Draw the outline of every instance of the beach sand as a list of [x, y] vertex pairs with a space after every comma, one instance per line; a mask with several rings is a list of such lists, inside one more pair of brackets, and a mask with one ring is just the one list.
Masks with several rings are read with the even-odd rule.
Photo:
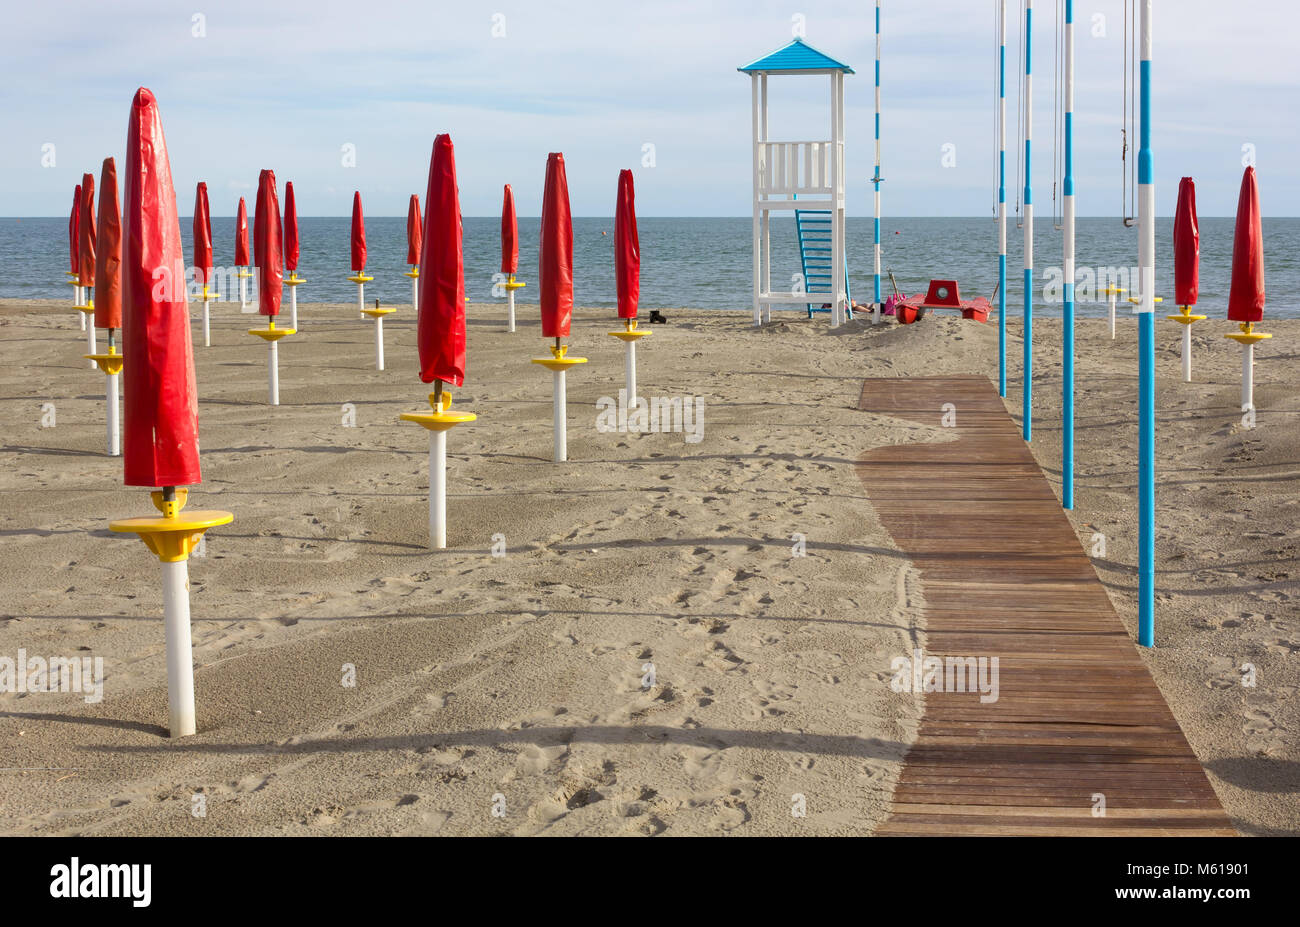
[[[856, 411], [863, 377], [996, 372], [996, 327], [934, 316], [908, 329], [856, 320], [835, 333], [792, 312], [758, 332], [738, 313], [674, 310], [638, 348], [640, 393], [702, 399], [703, 436], [598, 432], [596, 402], [623, 386], [623, 353], [609, 309], [577, 311], [571, 351], [592, 361], [569, 374], [569, 463], [551, 463], [551, 375], [528, 360], [546, 353], [533, 306], [520, 305], [520, 331], [506, 334], [500, 304], [469, 307], [469, 376], [454, 405], [481, 417], [449, 432], [449, 551], [427, 550], [427, 433], [397, 415], [427, 408], [408, 305], [385, 322], [388, 371], [374, 371], [373, 326], [351, 306], [301, 304], [300, 333], [281, 342], [281, 407], [268, 407], [264, 344], [244, 333], [256, 320], [223, 303], [214, 310], [213, 348], [196, 347], [204, 479], [189, 504], [235, 513], [190, 563], [199, 734], [173, 742], [166, 737], [166, 685], [158, 562], [137, 539], [109, 534], [109, 519], [152, 513], [145, 490], [121, 487], [121, 462], [104, 456], [103, 377], [82, 360], [85, 338], [66, 302], [0, 301], [0, 553], [0, 656], [103, 656], [104, 701], [88, 705], [80, 694], [0, 693], [0, 831], [12, 834], [868, 834], [881, 819], [924, 706], [921, 697], [890, 691], [890, 660], [924, 644], [923, 604], [913, 568], [878, 522], [853, 462], [879, 444], [946, 440], [937, 409], [932, 429]], [[1267, 324], [1277, 337], [1257, 350], [1258, 428], [1238, 425], [1240, 348], [1222, 339], [1223, 321], [1198, 326], [1196, 384], [1179, 384], [1175, 325], [1159, 325], [1158, 648], [1143, 654], [1234, 822], [1243, 833], [1300, 833], [1296, 608], [1300, 471], [1294, 353], [1300, 322]], [[1076, 526], [1085, 545], [1106, 534], [1097, 569], [1131, 631], [1135, 622], [1136, 328], [1127, 316], [1114, 344], [1098, 321], [1080, 323]], [[1059, 321], [1037, 326], [1035, 454], [1059, 486]], [[1019, 372], [1019, 326], [1011, 325], [1011, 372]], [[1257, 686], [1240, 686], [1238, 666], [1256, 666]], [[1007, 403], [1019, 412], [1019, 381], [1013, 376]], [[41, 426], [52, 402], [57, 425]]]

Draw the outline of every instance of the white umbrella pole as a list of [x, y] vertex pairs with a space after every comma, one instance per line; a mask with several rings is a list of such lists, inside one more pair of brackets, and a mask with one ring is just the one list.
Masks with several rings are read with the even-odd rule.
[[635, 408], [637, 396], [636, 357], [636, 341], [629, 339], [626, 343], [626, 381], [627, 403], [629, 411]]
[[364, 300], [364, 283], [357, 283], [357, 301], [358, 311], [363, 313], [365, 305]]
[[241, 312], [247, 312], [246, 278], [241, 273], [240, 278], [240, 300]]
[[[88, 353], [92, 355], [97, 354], [97, 338], [95, 325], [93, 323], [93, 317], [92, 315], [90, 324], [86, 326], [87, 334]], [[97, 364], [93, 359], [89, 361], [91, 368], [97, 368]], [[83, 322], [85, 319], [85, 314], [83, 314]]]
[[508, 309], [508, 332], [516, 332], [515, 299], [513, 289], [507, 289]]
[[1243, 344], [1242, 389], [1242, 411], [1254, 409], [1253, 398], [1253, 354], [1254, 348], [1253, 344]]
[[268, 364], [269, 386], [269, 399], [270, 405], [279, 406], [278, 350], [278, 342], [273, 340], [269, 342]]
[[297, 301], [296, 296], [296, 286], [290, 286], [291, 302], [291, 327], [296, 331], [298, 328]]
[[1192, 350], [1191, 325], [1183, 325], [1182, 340], [1182, 368], [1183, 378], [1185, 382], [1192, 382]]
[[204, 343], [205, 347], [210, 347], [210, 317], [209, 300], [205, 298], [202, 303], [203, 311], [203, 329]]
[[567, 416], [566, 375], [563, 369], [554, 370], [554, 462], [558, 463], [567, 461]]
[[430, 487], [429, 512], [430, 546], [434, 549], [446, 549], [446, 430], [431, 430], [430, 435], [429, 472]]
[[[79, 285], [74, 288], [74, 306], [79, 306], [83, 305], [83, 288]], [[80, 321], [80, 327], [83, 332], [86, 328], [86, 321], [85, 314], [78, 311], [77, 315]]]
[[383, 316], [376, 316], [375, 321], [376, 353], [376, 367], [379, 372], [385, 370], [384, 355]]
[[119, 417], [119, 388], [118, 375], [114, 374], [106, 374], [107, 384], [107, 449], [110, 456], [120, 456]]
[[177, 737], [193, 735], [196, 730], [187, 560], [162, 563], [163, 597], [164, 605], [170, 736]]
[[418, 315], [418, 277], [412, 277], [412, 301], [413, 311], [414, 309]]
[[1116, 336], [1116, 302], [1117, 298], [1115, 289], [1112, 287], [1109, 291], [1109, 325], [1110, 337], [1114, 340]]

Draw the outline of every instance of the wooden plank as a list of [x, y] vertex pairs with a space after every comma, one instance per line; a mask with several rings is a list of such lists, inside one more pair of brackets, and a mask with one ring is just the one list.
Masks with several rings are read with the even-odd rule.
[[[939, 442], [884, 446], [864, 454], [857, 469], [877, 515], [920, 574], [927, 657], [998, 657], [997, 701], [981, 702], [979, 691], [928, 692], [918, 736], [905, 761], [881, 835], [1234, 835], [1234, 831], [1202, 767], [1138, 655], [1053, 491], [989, 381], [981, 377], [866, 380], [858, 407], [869, 414], [940, 427], [945, 402], [957, 408], [956, 423]], [[1106, 795], [1106, 816], [1094, 817], [1093, 795]]]

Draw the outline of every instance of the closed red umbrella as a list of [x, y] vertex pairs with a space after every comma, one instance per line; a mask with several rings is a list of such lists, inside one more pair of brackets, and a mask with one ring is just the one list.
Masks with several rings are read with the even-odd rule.
[[1175, 282], [1175, 303], [1180, 306], [1196, 305], [1198, 297], [1199, 265], [1199, 233], [1194, 180], [1190, 177], [1183, 177], [1180, 181], [1173, 233]]
[[187, 283], [175, 194], [157, 102], [149, 89], [139, 88], [131, 105], [126, 150], [122, 223], [125, 422], [124, 483], [129, 486], [163, 487], [153, 498], [162, 517], [127, 518], [109, 522], [111, 531], [139, 534], [161, 563], [162, 592], [170, 735], [177, 738], [195, 733], [193, 662], [189, 600], [188, 557], [207, 529], [233, 521], [230, 512], [186, 510], [188, 491], [176, 487], [201, 482], [198, 452], [197, 395], [186, 298]]
[[543, 197], [539, 254], [540, 302], [543, 338], [562, 338], [569, 337], [573, 304], [573, 240], [572, 223], [563, 153], [550, 153], [548, 157]]
[[258, 271], [259, 313], [272, 318], [279, 314], [282, 299], [283, 277], [282, 231], [278, 197], [274, 172], [265, 169], [260, 172], [254, 224], [254, 244]]
[[78, 240], [79, 256], [78, 265], [80, 286], [92, 288], [95, 284], [95, 260], [96, 238], [95, 207], [95, 181], [92, 173], [84, 173], [81, 188], [81, 203], [79, 211], [79, 223], [80, 227]]
[[632, 171], [624, 169], [619, 173], [615, 221], [615, 265], [618, 313], [620, 319], [636, 319], [639, 297], [639, 278], [640, 264], [639, 241], [635, 211], [635, 197]]
[[95, 279], [96, 283], [94, 325], [101, 328], [116, 329], [122, 327], [121, 260], [121, 214], [114, 158], [108, 157], [103, 162], [99, 190]]
[[192, 229], [193, 237], [194, 262], [200, 282], [205, 292], [210, 282], [214, 264], [209, 202], [206, 182], [199, 182], [197, 186]]
[[284, 216], [284, 238], [283, 242], [284, 256], [284, 268], [290, 271], [291, 277], [295, 275], [300, 255], [300, 245], [297, 210], [293, 184], [290, 180], [286, 185]]
[[1240, 190], [1234, 237], [1231, 282], [1228, 310], [1228, 320], [1244, 323], [1261, 322], [1265, 303], [1265, 279], [1262, 238], [1262, 224], [1255, 168], [1246, 167]]
[[[124, 352], [129, 361], [125, 367], [125, 432], [124, 483], [129, 486], [167, 487], [201, 482], [198, 449], [197, 396], [184, 281], [183, 253], [172, 178], [157, 104], [152, 92], [142, 87], [135, 96], [129, 120], [124, 183], [122, 282]], [[171, 274], [168, 284], [160, 287], [154, 273]]]
[[422, 222], [418, 195], [412, 193], [408, 207], [407, 227], [408, 249], [406, 262], [413, 266], [419, 265], [422, 245]]
[[462, 233], [453, 143], [448, 134], [435, 137], [425, 201], [426, 209], [419, 264], [421, 268], [417, 336], [422, 382], [429, 383], [440, 381], [459, 388], [464, 382], [466, 359], [465, 291], [462, 252]]
[[68, 229], [70, 252], [70, 274], [79, 276], [80, 230], [81, 187], [79, 183], [75, 188]]
[[237, 213], [236, 222], [235, 251], [235, 264], [239, 267], [249, 266], [251, 262], [249, 249], [247, 211], [245, 199], [240, 197]]
[[367, 257], [367, 251], [364, 222], [361, 199], [359, 191], [354, 191], [351, 225], [351, 270], [358, 275], [364, 271]]
[[500, 273], [513, 277], [518, 271], [518, 229], [515, 202], [511, 186], [507, 183], [504, 188], [501, 222], [501, 256]]

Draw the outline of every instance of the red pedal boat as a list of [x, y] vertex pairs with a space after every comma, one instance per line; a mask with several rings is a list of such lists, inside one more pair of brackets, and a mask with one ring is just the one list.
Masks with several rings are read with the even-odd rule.
[[933, 309], [951, 309], [960, 311], [963, 318], [986, 322], [992, 307], [988, 299], [981, 297], [966, 301], [960, 299], [957, 281], [951, 280], [931, 280], [928, 291], [924, 296], [918, 295], [907, 298], [897, 305], [896, 315], [900, 324], [910, 324], [921, 320], [927, 311]]

